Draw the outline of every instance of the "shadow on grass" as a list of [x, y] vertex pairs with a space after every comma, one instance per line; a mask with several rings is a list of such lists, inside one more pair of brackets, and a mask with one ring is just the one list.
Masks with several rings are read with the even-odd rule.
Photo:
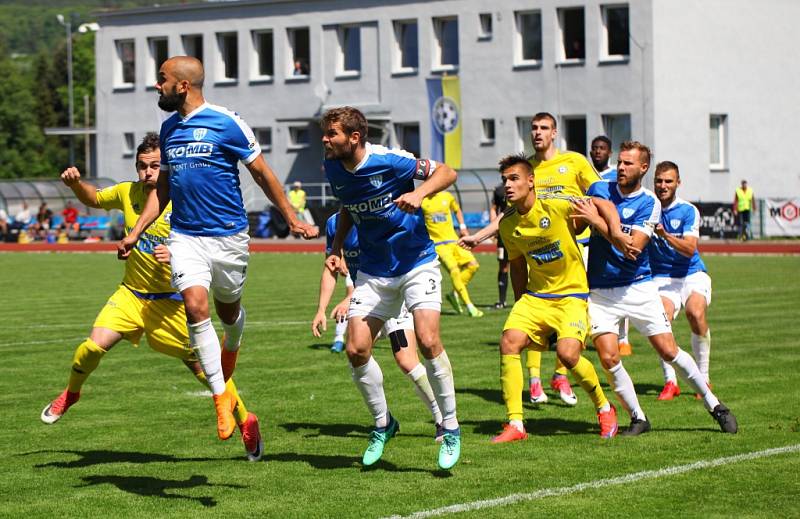
[[306, 463], [313, 468], [325, 470], [353, 468], [360, 469], [365, 472], [372, 472], [380, 470], [389, 472], [408, 473], [430, 473], [436, 475], [436, 473], [442, 471], [410, 467], [400, 467], [383, 458], [373, 466], [367, 467], [362, 466], [361, 457], [312, 454], [302, 453], [285, 452], [274, 454], [265, 454], [261, 461], [272, 462], [301, 462]]
[[283, 423], [279, 425], [288, 432], [306, 431], [305, 437], [333, 436], [334, 437], [368, 437], [373, 428], [362, 425], [339, 423], [341, 424], [326, 423], [293, 422], [295, 423]]
[[501, 389], [468, 388], [456, 388], [456, 394], [466, 394], [479, 397], [488, 402], [500, 404], [504, 404]]
[[197, 502], [205, 507], [214, 507], [217, 503], [215, 498], [206, 496], [196, 497], [166, 492], [169, 490], [194, 488], [203, 486], [210, 487], [248, 488], [242, 485], [209, 483], [206, 476], [194, 475], [185, 480], [172, 480], [143, 476], [94, 475], [81, 478], [86, 484], [75, 487], [77, 488], [107, 484], [113, 485], [122, 491], [146, 497], [154, 497], [168, 499], [184, 499]]
[[317, 350], [330, 350], [332, 343], [332, 341], [328, 343], [316, 343], [308, 345], [308, 349]]
[[[546, 436], [576, 434], [599, 434], [599, 426], [587, 416], [587, 421], [558, 419], [554, 418], [532, 419], [526, 420], [525, 425], [526, 431], [529, 435], [536, 436]], [[500, 420], [487, 420], [483, 421], [460, 421], [461, 428], [471, 429], [472, 434], [481, 435], [492, 437], [502, 432], [504, 421]]]
[[162, 462], [172, 463], [181, 462], [194, 462], [219, 461], [219, 459], [203, 457], [191, 458], [182, 458], [167, 454], [102, 450], [88, 450], [84, 451], [74, 450], [41, 450], [20, 454], [20, 456], [39, 454], [69, 454], [79, 456], [79, 459], [68, 461], [55, 461], [34, 465], [35, 468], [54, 467], [59, 468], [76, 468], [113, 463], [129, 463], [142, 464]]

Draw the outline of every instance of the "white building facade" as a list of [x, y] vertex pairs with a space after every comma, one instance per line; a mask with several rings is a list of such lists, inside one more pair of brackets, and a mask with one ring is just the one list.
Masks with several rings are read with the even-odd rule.
[[[591, 0], [504, 0], [372, 1], [250, 0], [128, 10], [99, 15], [96, 55], [98, 176], [128, 180], [133, 174], [133, 151], [145, 132], [157, 130], [166, 115], [158, 107], [154, 85], [159, 64], [168, 56], [189, 54], [200, 58], [206, 67], [205, 95], [208, 101], [237, 111], [256, 132], [267, 159], [282, 181], [324, 182], [320, 166], [323, 154], [317, 120], [326, 109], [346, 104], [361, 108], [371, 123], [369, 138], [428, 157], [432, 135], [426, 79], [455, 74], [460, 79], [463, 170], [474, 170], [490, 188], [497, 180], [494, 171], [501, 155], [529, 150], [529, 117], [540, 111], [552, 112], [558, 119], [561, 147], [587, 153], [592, 137], [606, 133], [616, 144], [631, 137], [651, 146], [656, 160], [672, 160], [681, 166], [685, 199], [727, 202], [743, 177], [760, 197], [800, 193], [800, 168], [786, 158], [797, 137], [799, 68], [792, 61], [793, 39], [791, 23], [800, 17], [800, 2], [789, 0], [630, 0], [626, 2]], [[263, 208], [264, 201], [246, 172], [241, 176], [248, 210]]]

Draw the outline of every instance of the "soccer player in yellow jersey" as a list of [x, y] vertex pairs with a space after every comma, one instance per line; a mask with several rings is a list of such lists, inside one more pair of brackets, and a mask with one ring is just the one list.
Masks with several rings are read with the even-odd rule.
[[[58, 421], [79, 398], [82, 385], [108, 351], [124, 338], [137, 345], [144, 333], [151, 348], [162, 353], [182, 360], [200, 382], [207, 386], [206, 378], [190, 344], [183, 301], [172, 286], [168, 250], [164, 244], [170, 231], [171, 204], [166, 209], [142, 236], [126, 261], [124, 277], [121, 284], [97, 316], [89, 337], [76, 348], [67, 387], [58, 397], [45, 407], [41, 414], [42, 421], [50, 425]], [[135, 224], [151, 190], [155, 188], [159, 174], [161, 157], [158, 134], [149, 132], [137, 149], [136, 158], [137, 182], [124, 182], [99, 190], [93, 185], [82, 181], [78, 168], [70, 167], [61, 174], [61, 179], [84, 205], [94, 208], [119, 209], [123, 211], [127, 231]], [[234, 416], [241, 432], [248, 459], [255, 462], [261, 458], [263, 447], [257, 416], [247, 410], [231, 378], [225, 384], [236, 402]]]
[[546, 350], [552, 334], [557, 336], [556, 350], [559, 360], [571, 370], [576, 380], [588, 394], [597, 410], [601, 438], [611, 438], [617, 434], [616, 409], [606, 400], [593, 365], [580, 354], [587, 331], [587, 309], [588, 287], [581, 251], [577, 243], [575, 225], [570, 217], [572, 212], [570, 197], [559, 194], [538, 196], [534, 185], [534, 172], [528, 160], [522, 155], [504, 157], [499, 163], [508, 202], [512, 205], [500, 223], [500, 234], [508, 254], [512, 284], [516, 301], [505, 324], [500, 342], [502, 391], [509, 419], [502, 433], [492, 439], [493, 444], [527, 439], [522, 419], [522, 400], [523, 380], [519, 356], [523, 349]]
[[473, 317], [481, 317], [485, 314], [472, 303], [467, 286], [479, 268], [479, 264], [472, 253], [458, 246], [459, 237], [454, 231], [452, 213], [455, 213], [462, 235], [467, 232], [462, 212], [458, 203], [451, 193], [442, 191], [424, 198], [421, 206], [424, 216], [425, 224], [439, 259], [449, 274], [455, 291], [447, 295], [447, 299], [458, 313], [463, 313], [461, 301], [465, 304], [467, 313]]

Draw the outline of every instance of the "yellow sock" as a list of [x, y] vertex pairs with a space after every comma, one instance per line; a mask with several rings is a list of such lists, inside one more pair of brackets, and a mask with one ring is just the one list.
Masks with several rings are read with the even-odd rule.
[[523, 416], [523, 405], [522, 401], [523, 381], [520, 354], [515, 355], [501, 355], [501, 382], [503, 397], [507, 408], [508, 420], [522, 420]]
[[463, 282], [461, 278], [461, 274], [460, 270], [457, 266], [450, 270], [450, 275], [454, 290], [457, 292], [463, 302], [467, 305], [471, 305], [472, 303], [468, 292], [466, 286]]
[[540, 378], [541, 372], [541, 352], [530, 349], [528, 349], [526, 353], [526, 365], [528, 369], [530, 379], [531, 378]]
[[464, 267], [460, 272], [460, 276], [461, 280], [465, 286], [469, 283], [479, 268], [479, 266], [476, 262], [475, 264], [469, 264]]
[[71, 392], [79, 392], [83, 384], [90, 374], [95, 370], [106, 351], [104, 350], [93, 341], [88, 338], [77, 347], [74, 354], [67, 389]]
[[[226, 384], [226, 389], [231, 392], [231, 393], [237, 401], [237, 405], [234, 411], [236, 421], [240, 424], [246, 420], [248, 412], [243, 401], [238, 393], [235, 384], [231, 377]], [[201, 371], [198, 373], [194, 373], [195, 377], [204, 385], [209, 388], [208, 383], [204, 373]]]
[[556, 355], [555, 373], [559, 375], [562, 375], [566, 376], [568, 372], [568, 369], [563, 364], [557, 356]]
[[235, 418], [238, 424], [242, 423], [246, 420], [248, 412], [243, 401], [239, 395], [235, 384], [231, 378], [227, 381], [226, 385], [226, 389], [233, 395], [237, 402], [237, 405], [234, 411]]
[[591, 362], [586, 359], [585, 357], [581, 356], [577, 364], [571, 371], [576, 381], [584, 390], [588, 395], [597, 409], [599, 409], [609, 403], [600, 385], [598, 376]]

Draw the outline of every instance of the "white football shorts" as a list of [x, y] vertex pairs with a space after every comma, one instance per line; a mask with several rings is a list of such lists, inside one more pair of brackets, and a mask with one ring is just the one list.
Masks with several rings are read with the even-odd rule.
[[180, 291], [193, 286], [201, 286], [213, 292], [213, 297], [223, 303], [232, 303], [240, 299], [246, 278], [249, 255], [249, 234], [245, 231], [233, 235], [216, 237], [194, 236], [179, 233], [172, 231], [167, 242], [171, 255], [172, 277], [172, 286]]
[[674, 307], [674, 312], [673, 319], [677, 318], [682, 306], [684, 306], [692, 293], [697, 293], [704, 297], [708, 307], [711, 302], [712, 289], [710, 276], [705, 272], [699, 271], [682, 278], [658, 277], [653, 278], [653, 281], [657, 287], [660, 296], [666, 298], [671, 301]]
[[618, 334], [621, 322], [627, 317], [631, 323], [646, 337], [667, 333], [671, 333], [671, 325], [665, 313], [656, 285], [650, 280], [622, 287], [593, 289], [590, 291], [589, 306], [590, 334], [593, 338], [599, 335], [607, 333]]
[[409, 312], [421, 309], [441, 311], [441, 276], [438, 260], [433, 260], [416, 267], [404, 275], [389, 277], [372, 276], [359, 270], [348, 312], [348, 318], [368, 316], [379, 318], [385, 322], [392, 318], [400, 315], [404, 302]]
[[383, 335], [387, 337], [392, 333], [398, 330], [409, 330], [414, 331], [413, 315], [408, 310], [404, 302], [399, 315], [386, 321], [382, 330]]

